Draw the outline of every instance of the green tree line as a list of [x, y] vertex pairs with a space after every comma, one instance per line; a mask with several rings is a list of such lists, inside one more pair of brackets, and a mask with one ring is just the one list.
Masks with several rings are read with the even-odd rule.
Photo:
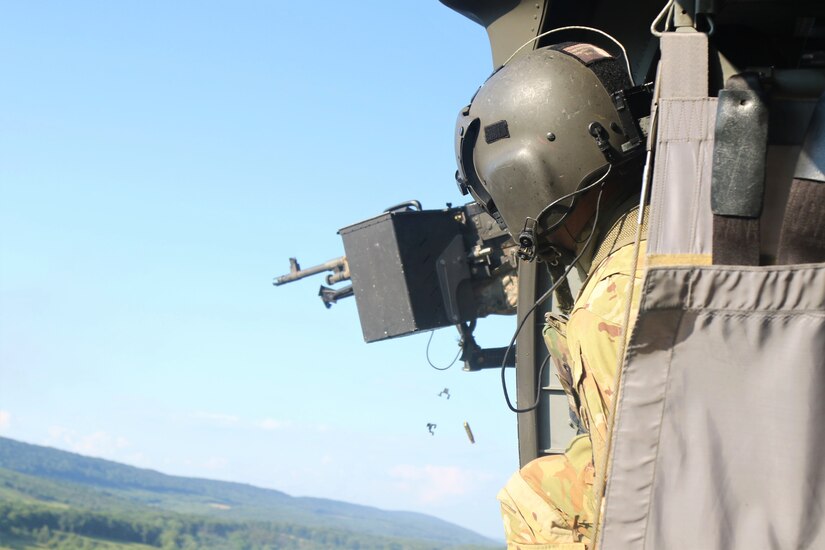
[[139, 510], [129, 513], [92, 511], [20, 502], [0, 501], [0, 534], [31, 539], [41, 545], [52, 548], [95, 548], [78, 537], [88, 537], [109, 541], [140, 544], [163, 549], [220, 549], [243, 550], [336, 548], [358, 550], [436, 550], [436, 545], [413, 540], [377, 537], [339, 530], [284, 523], [249, 521], [229, 521], [204, 517], [166, 513], [160, 514]]

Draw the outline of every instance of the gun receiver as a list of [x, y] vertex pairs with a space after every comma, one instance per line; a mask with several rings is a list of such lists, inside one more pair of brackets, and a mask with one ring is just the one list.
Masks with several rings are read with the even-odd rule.
[[327, 271], [332, 272], [326, 276], [326, 281], [328, 285], [332, 285], [338, 282], [345, 281], [350, 279], [349, 265], [345, 256], [328, 261], [324, 263], [302, 270], [296, 258], [290, 258], [290, 271], [288, 274], [274, 278], [273, 285], [278, 286], [299, 280], [314, 275]]
[[482, 349], [471, 336], [476, 319], [492, 314], [507, 315], [515, 313], [517, 281], [515, 243], [482, 208], [474, 203], [456, 207], [449, 204], [444, 209], [423, 210], [419, 201], [408, 201], [387, 209], [384, 213], [341, 229], [339, 233], [343, 241], [345, 256], [302, 270], [295, 258], [290, 258], [290, 273], [274, 279], [273, 285], [278, 286], [327, 271], [326, 285], [351, 280], [353, 284], [342, 288], [320, 287], [319, 295], [327, 308], [342, 298], [354, 296], [365, 341], [373, 342], [448, 326], [459, 326], [462, 334], [462, 359], [468, 371], [501, 365], [504, 349]]

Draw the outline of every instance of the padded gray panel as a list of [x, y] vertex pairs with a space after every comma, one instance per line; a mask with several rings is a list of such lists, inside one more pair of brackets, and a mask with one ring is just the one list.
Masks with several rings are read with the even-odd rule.
[[758, 548], [825, 548], [825, 306], [825, 263], [804, 266], [652, 268], [647, 274], [639, 317], [629, 346], [622, 382], [602, 535], [601, 550], [752, 550]]

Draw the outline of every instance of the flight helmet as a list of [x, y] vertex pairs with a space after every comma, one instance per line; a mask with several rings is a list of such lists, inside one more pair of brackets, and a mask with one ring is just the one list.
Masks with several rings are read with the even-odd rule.
[[458, 116], [456, 132], [457, 182], [463, 194], [469, 193], [522, 245], [534, 245], [528, 241], [552, 234], [576, 206], [581, 191], [605, 178], [611, 166], [625, 161], [643, 150], [635, 125], [619, 114], [624, 104], [615, 96], [631, 86], [624, 64], [599, 47], [584, 43], [566, 43], [539, 49], [512, 60], [492, 74]]

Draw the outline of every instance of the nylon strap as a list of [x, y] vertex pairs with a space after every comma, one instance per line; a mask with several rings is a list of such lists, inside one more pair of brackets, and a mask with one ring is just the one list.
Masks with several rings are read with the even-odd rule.
[[796, 167], [794, 179], [792, 183], [781, 231], [777, 256], [777, 264], [817, 263], [825, 261], [825, 176], [822, 172], [825, 162], [825, 94], [818, 102], [806, 134], [802, 153]]
[[801, 179], [795, 179], [792, 184], [780, 237], [780, 241], [777, 264], [797, 264], [825, 262], [825, 182]]

